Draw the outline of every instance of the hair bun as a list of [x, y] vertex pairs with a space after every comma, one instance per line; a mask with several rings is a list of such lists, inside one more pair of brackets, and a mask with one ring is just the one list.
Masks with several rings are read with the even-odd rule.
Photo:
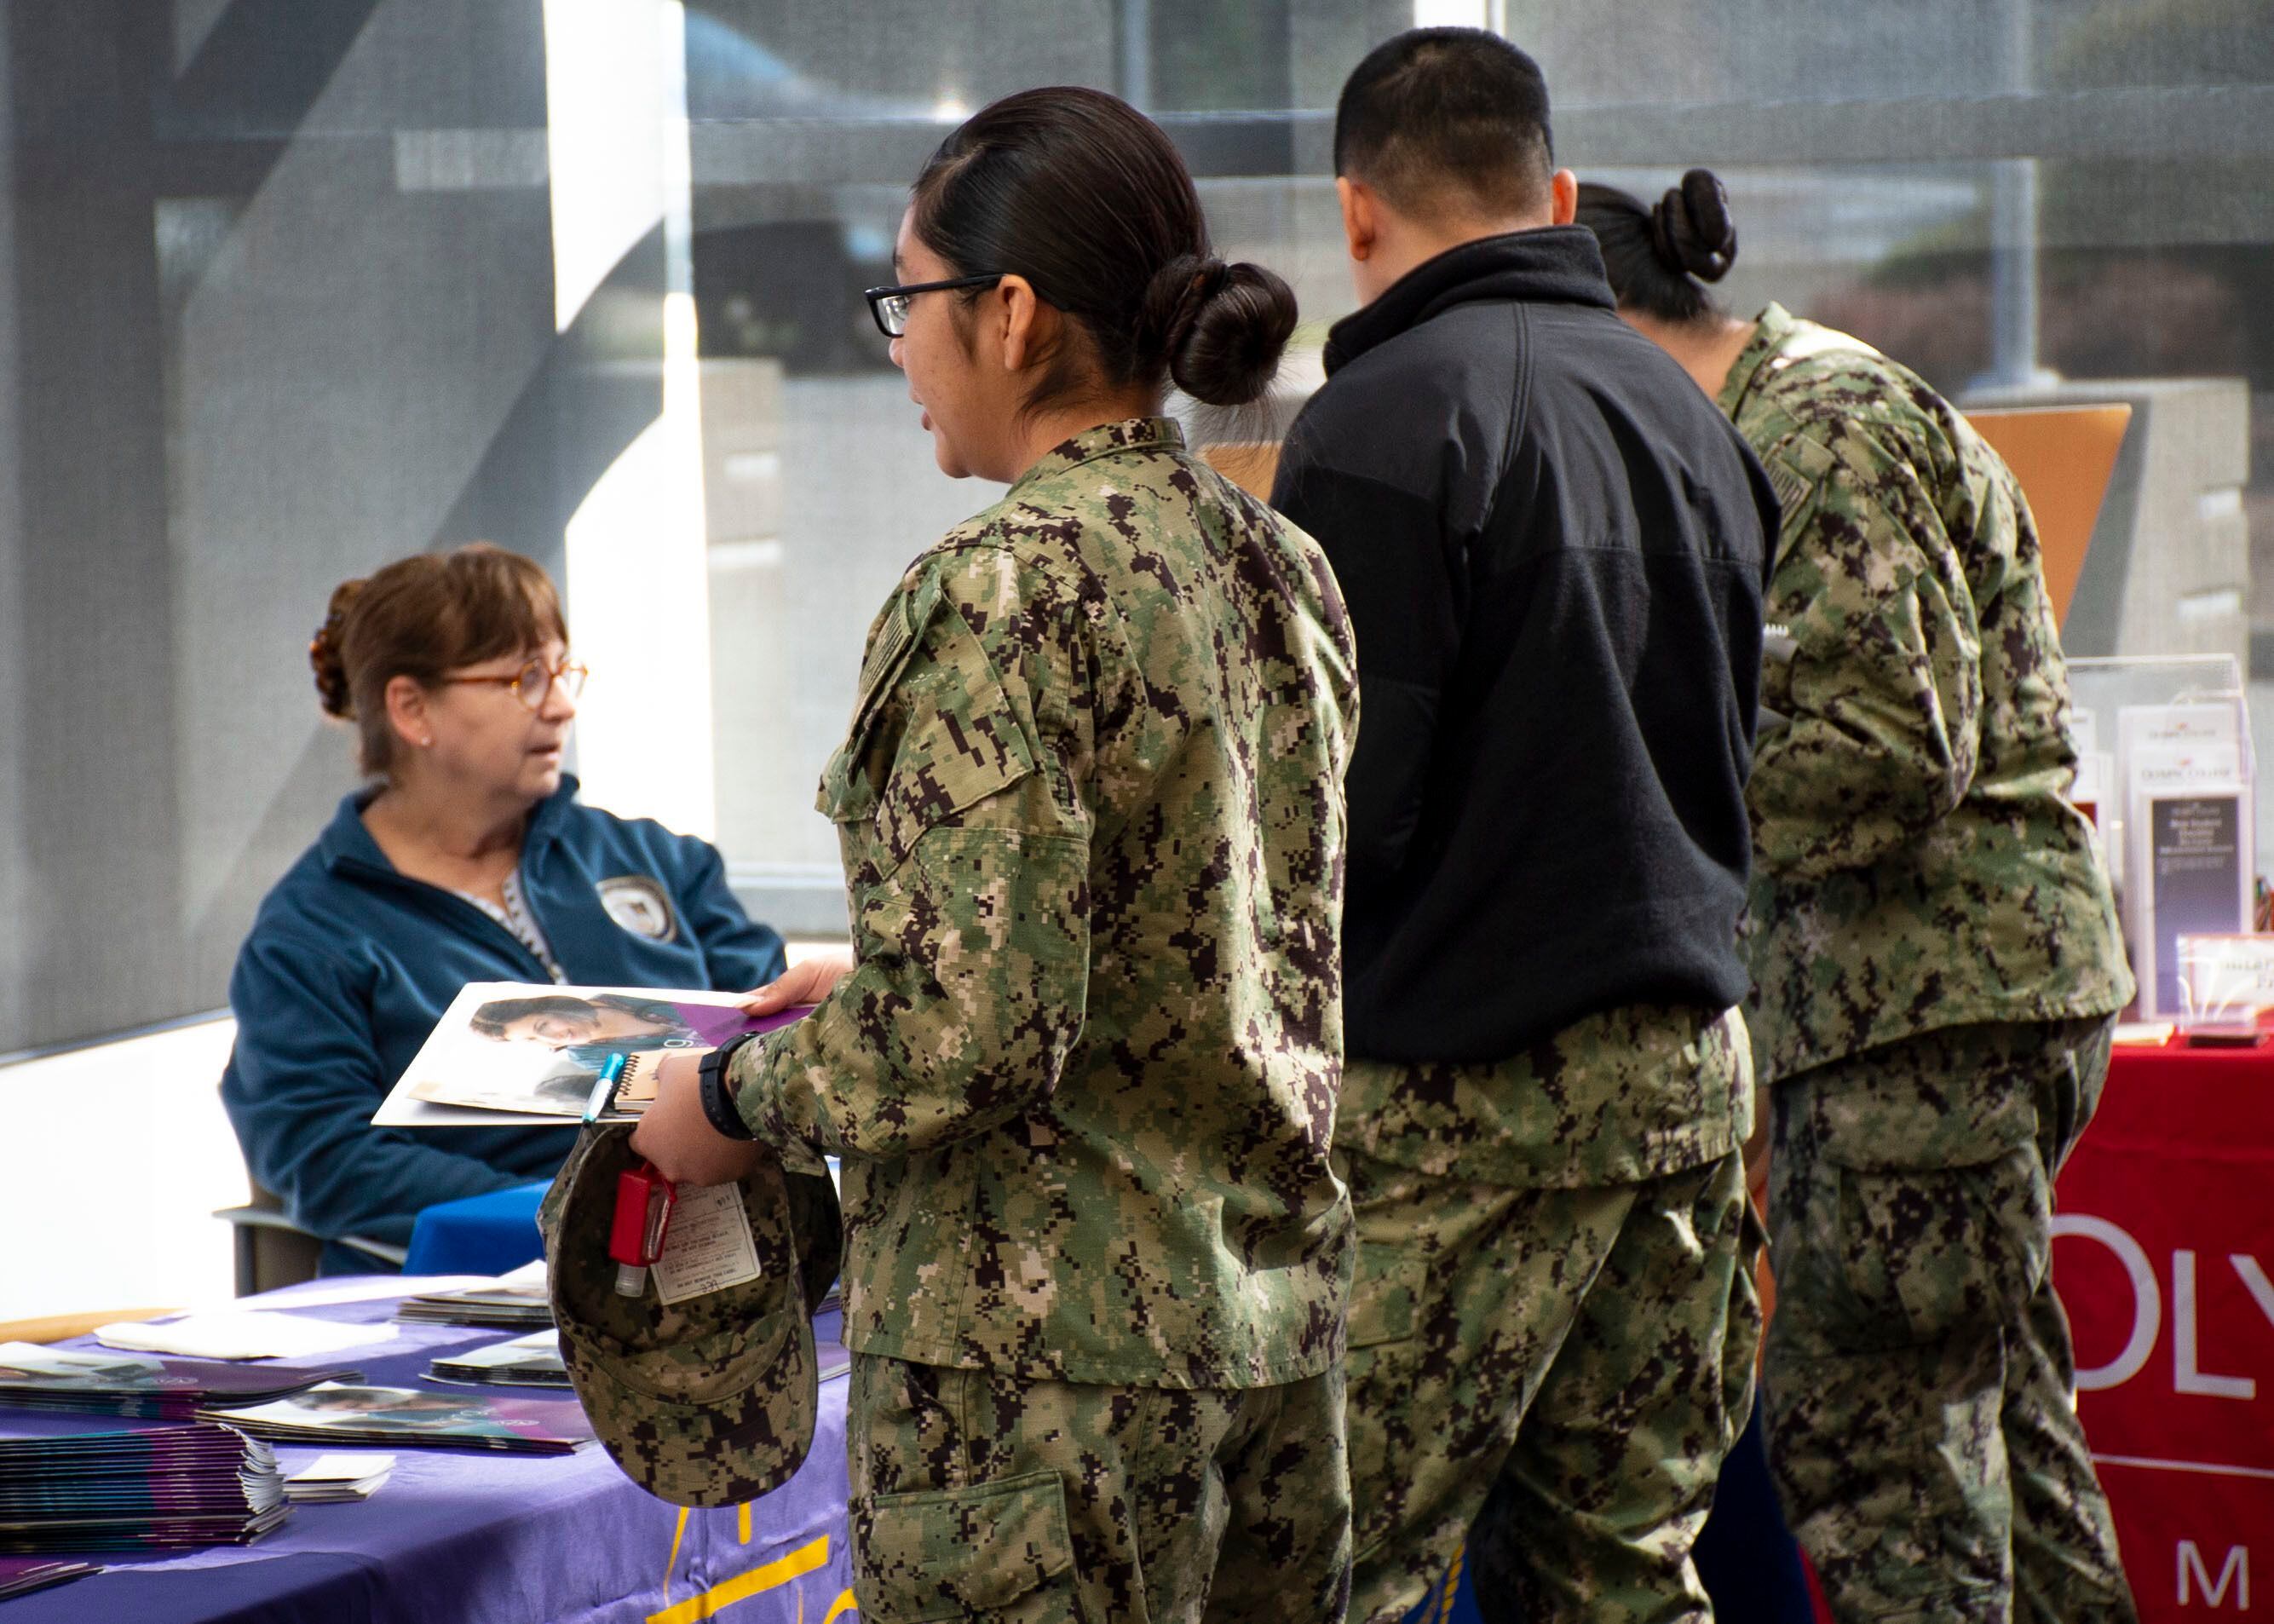
[[1728, 272], [1737, 251], [1737, 235], [1722, 183], [1708, 169], [1692, 169], [1650, 211], [1653, 243], [1659, 258], [1669, 267], [1707, 282], [1718, 282]]
[[1144, 303], [1148, 326], [1158, 334], [1171, 380], [1183, 392], [1209, 405], [1238, 406], [1257, 400], [1269, 386], [1298, 320], [1298, 304], [1291, 287], [1274, 272], [1256, 265], [1186, 254], [1169, 261], [1153, 278]]
[[321, 708], [326, 714], [343, 720], [354, 720], [354, 708], [341, 643], [349, 611], [367, 583], [363, 578], [343, 583], [331, 595], [326, 620], [314, 634], [308, 649]]

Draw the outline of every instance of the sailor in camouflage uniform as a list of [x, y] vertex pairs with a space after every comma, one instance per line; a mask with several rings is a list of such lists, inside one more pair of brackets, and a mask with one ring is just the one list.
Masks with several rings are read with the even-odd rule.
[[[1344, 860], [1342, 781], [1357, 708], [1351, 635], [1333, 578], [1315, 545], [1192, 455], [1158, 406], [1165, 366], [1188, 393], [1233, 402], [1259, 393], [1293, 323], [1293, 296], [1269, 273], [1209, 259], [1193, 185], [1162, 132], [1113, 97], [1064, 89], [1022, 93], [981, 112], [948, 140], [918, 184], [898, 257], [907, 286], [871, 295], [948, 469], [1014, 478], [1007, 495], [918, 558], [872, 625], [850, 731], [823, 777], [818, 805], [841, 835], [856, 961], [806, 1019], [713, 1061], [729, 1121], [800, 1170], [843, 1158], [852, 1508], [862, 1616], [870, 1620], [1340, 1620], [1346, 1603], [1349, 1542], [1341, 1368], [1353, 1248], [1349, 1200], [1329, 1161], [1343, 1039], [1337, 947]], [[643, 1129], [643, 1148], [684, 1170], [679, 1140], [710, 1135], [680, 1067]], [[1035, 392], [1052, 348], [1089, 371], [1073, 399]]]
[[1581, 217], [1602, 239], [1623, 313], [1680, 358], [1761, 455], [1784, 506], [1769, 612], [1762, 736], [1749, 792], [1758, 856], [1749, 919], [1755, 992], [1748, 1011], [1760, 1077], [1773, 1101], [1769, 1225], [1778, 1295], [1765, 1373], [1772, 1460], [1789, 1517], [1841, 1619], [2131, 1620], [2135, 1615], [2074, 1407], [2070, 1336], [2049, 1274], [2052, 1182], [2091, 1114], [2107, 1070], [2110, 1019], [2132, 996], [2109, 885], [2082, 816], [2064, 800], [2074, 775], [2064, 665], [2029, 508], [2009, 471], [1958, 413], [1920, 379], [1860, 342], [1770, 306], [1751, 324], [1721, 314], [1692, 273], [1719, 278], [1736, 241], [1719, 183], [1695, 170], [1652, 211], [1610, 188], [1583, 188]]

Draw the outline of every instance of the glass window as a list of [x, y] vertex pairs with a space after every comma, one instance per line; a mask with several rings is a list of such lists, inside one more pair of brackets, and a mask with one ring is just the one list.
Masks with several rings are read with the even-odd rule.
[[579, 760], [593, 800], [716, 835], [757, 910], [792, 930], [842, 928], [836, 846], [811, 804], [816, 777], [846, 719], [866, 624], [906, 564], [994, 492], [941, 477], [858, 292], [885, 275], [907, 182], [957, 117], [1012, 88], [1071, 80], [1121, 90], [1161, 117], [1193, 163], [1223, 251], [1282, 268], [1306, 312], [1281, 419], [1317, 377], [1316, 346], [1352, 302], [1329, 167], [1334, 97], [1366, 49], [1415, 19], [1493, 21], [1540, 57], [1556, 96], [1558, 156], [1584, 173], [1654, 193], [1694, 162], [1727, 177], [1743, 234], [1728, 300], [1746, 313], [1771, 297], [1860, 334], [1968, 399], [2118, 395], [2139, 412], [2081, 594], [2071, 641], [2089, 651], [2250, 650], [2259, 624], [2274, 638], [2274, 568], [2252, 575], [2253, 545], [2274, 545], [2274, 40], [2257, 0], [1924, 0], [1901, 9], [1718, 1], [1074, 0], [1047, 13], [1012, 0], [881, 0], [849, 13], [784, 0], [633, 0], [606, 7], [382, 0], [302, 9], [239, 0], [176, 0], [171, 5], [0, 10], [0, 1054], [217, 1007], [253, 907], [353, 783], [349, 738], [319, 720], [302, 652], [335, 583], [409, 552], [485, 537], [538, 556], [565, 580], [578, 650], [591, 664]]

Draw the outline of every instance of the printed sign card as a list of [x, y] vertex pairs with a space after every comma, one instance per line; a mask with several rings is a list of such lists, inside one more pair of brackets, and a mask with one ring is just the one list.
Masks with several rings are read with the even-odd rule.
[[2180, 1017], [2188, 1010], [2179, 948], [2180, 936], [2245, 932], [2251, 921], [2251, 879], [2243, 831], [2249, 816], [2248, 793], [2238, 787], [2165, 793], [2141, 792], [2135, 799], [2142, 850], [2133, 889], [2136, 918], [2135, 969], [2149, 1013]]
[[2188, 1008], [2179, 952], [2179, 936], [2245, 932], [2249, 929], [2254, 860], [2250, 786], [2240, 706], [2230, 700], [2215, 703], [2127, 706], [2119, 710], [2120, 762], [2126, 793], [2118, 876], [2143, 1017], [2181, 1017]]
[[2178, 937], [2176, 951], [2186, 1015], [2189, 1022], [2255, 1023], [2263, 1011], [2274, 1009], [2274, 934], [2182, 934]]

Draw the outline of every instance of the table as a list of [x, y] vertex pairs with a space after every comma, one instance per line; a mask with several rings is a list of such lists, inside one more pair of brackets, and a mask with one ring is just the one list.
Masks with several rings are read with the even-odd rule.
[[2054, 1274], [2073, 1323], [2082, 1418], [2116, 1519], [2125, 1563], [2146, 1624], [2239, 1613], [2274, 1594], [2274, 1042], [2249, 1049], [2199, 1049], [2179, 1044], [2117, 1046], [2099, 1110], [2059, 1180]]
[[[729, 1624], [824, 1624], [855, 1613], [846, 1518], [845, 1377], [823, 1383], [814, 1443], [807, 1462], [790, 1483], [748, 1507], [683, 1513], [635, 1487], [599, 1447], [555, 1459], [400, 1447], [392, 1480], [368, 1503], [297, 1507], [284, 1526], [256, 1545], [150, 1557], [106, 1557], [107, 1572], [0, 1604], [0, 1624], [76, 1624], [114, 1620], [151, 1624], [691, 1624], [730, 1605]], [[434, 1356], [502, 1339], [509, 1331], [389, 1324], [395, 1298], [410, 1282], [388, 1280], [385, 1298], [311, 1307], [306, 1312], [399, 1335], [337, 1356], [378, 1383], [428, 1387], [420, 1375]], [[349, 1283], [334, 1277], [246, 1300], [279, 1307], [335, 1294]], [[288, 1473], [310, 1462], [320, 1448], [277, 1446]], [[837, 1335], [833, 1313], [817, 1323], [817, 1336]], [[86, 1417], [85, 1430], [102, 1430], [103, 1417]]]
[[542, 1239], [536, 1227], [537, 1210], [551, 1184], [544, 1181], [431, 1206], [418, 1214], [403, 1267], [405, 1274], [502, 1274], [542, 1255]]

